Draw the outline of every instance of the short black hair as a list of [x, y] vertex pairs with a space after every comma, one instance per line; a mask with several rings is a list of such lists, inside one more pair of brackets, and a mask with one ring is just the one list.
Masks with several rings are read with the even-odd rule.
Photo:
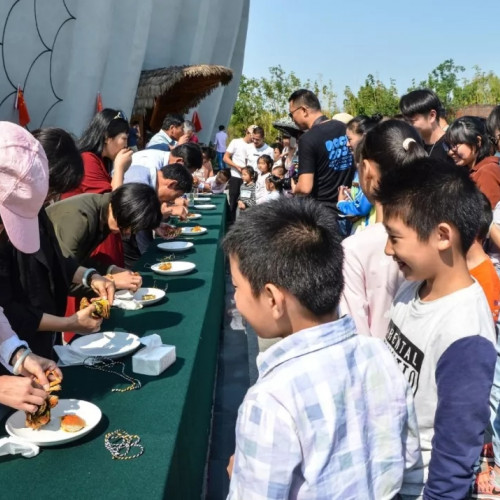
[[482, 211], [477, 238], [481, 243], [487, 238], [493, 218], [492, 206], [488, 198], [483, 194], [485, 193], [480, 192], [481, 204]]
[[216, 152], [215, 149], [209, 146], [203, 146], [201, 147], [202, 153], [206, 155], [208, 159], [213, 160], [214, 160], [216, 156]]
[[175, 157], [183, 159], [183, 165], [189, 170], [195, 170], [199, 169], [202, 165], [202, 152], [201, 148], [197, 143], [188, 142], [177, 146], [170, 151], [170, 154]]
[[225, 126], [223, 125], [219, 125], [219, 128], [218, 126], [219, 131], [221, 131], [225, 129]]
[[158, 227], [162, 221], [161, 205], [156, 192], [153, 188], [146, 184], [140, 183], [127, 183], [114, 190], [111, 194], [111, 206], [114, 218], [115, 218], [120, 229], [130, 229], [134, 234], [142, 230], [152, 230]]
[[284, 148], [283, 144], [280, 142], [275, 142], [271, 144], [272, 150], [277, 149], [282, 153]]
[[[254, 206], [251, 210], [243, 212], [230, 229], [223, 242], [224, 251], [238, 262], [240, 272], [249, 282], [254, 296], [259, 296], [266, 284], [270, 283], [285, 290], [296, 298], [301, 305], [317, 317], [334, 312], [338, 305], [343, 287], [343, 252], [335, 214], [312, 199], [299, 197], [288, 199], [273, 200], [263, 204]], [[262, 258], [262, 249], [265, 249], [265, 259]]]
[[164, 119], [162, 124], [162, 128], [163, 130], [167, 130], [172, 126], [177, 127], [182, 126], [184, 122], [184, 118], [183, 115], [179, 114], [167, 114]]
[[49, 187], [48, 198], [71, 191], [79, 187], [84, 175], [84, 171], [83, 160], [75, 142], [69, 133], [61, 128], [52, 128], [37, 129], [32, 132], [33, 136], [40, 142], [47, 156], [49, 169]]
[[252, 134], [257, 135], [259, 135], [264, 138], [265, 136], [265, 132], [263, 128], [259, 126], [255, 126], [252, 131]]
[[435, 110], [437, 118], [440, 118], [443, 114], [444, 109], [440, 100], [436, 93], [429, 89], [417, 89], [403, 96], [400, 100], [399, 106], [402, 114], [405, 118], [409, 118], [417, 114], [423, 114], [427, 115], [430, 111]]
[[355, 160], [357, 163], [365, 159], [374, 161], [378, 166], [379, 170], [382, 175], [396, 167], [405, 166], [411, 163], [418, 158], [424, 158], [428, 156], [423, 146], [422, 139], [414, 127], [403, 121], [391, 119], [380, 123], [368, 130], [356, 148]]
[[164, 179], [169, 179], [177, 181], [177, 189], [185, 193], [191, 191], [193, 183], [193, 179], [192, 175], [187, 168], [183, 165], [178, 163], [164, 166], [160, 170]]
[[305, 89], [299, 89], [292, 93], [289, 98], [287, 102], [292, 102], [296, 104], [301, 105], [315, 111], [320, 111], [321, 107], [320, 102], [318, 98], [312, 91]]
[[274, 166], [272, 169], [272, 171], [279, 171], [282, 176], [285, 176], [286, 174], [286, 168], [282, 165], [277, 165], [279, 166]]
[[228, 182], [231, 177], [231, 170], [227, 168], [223, 168], [218, 171], [217, 174], [219, 174], [223, 175], [226, 179]]
[[469, 249], [478, 233], [482, 210], [482, 204], [480, 192], [467, 173], [466, 169], [458, 168], [443, 160], [431, 158], [424, 158], [415, 161], [406, 168], [393, 169], [382, 176], [375, 194], [375, 199], [383, 206], [384, 220], [394, 217], [400, 217], [405, 225], [415, 230], [420, 241], [427, 241], [432, 231], [441, 223], [445, 222], [455, 227], [460, 235], [461, 249], [464, 255]]
[[[487, 132], [485, 119], [473, 116], [464, 116], [452, 122], [445, 133], [445, 146], [448, 145], [465, 144], [476, 147], [476, 164], [492, 154], [492, 144]], [[479, 145], [478, 137], [482, 138]]]

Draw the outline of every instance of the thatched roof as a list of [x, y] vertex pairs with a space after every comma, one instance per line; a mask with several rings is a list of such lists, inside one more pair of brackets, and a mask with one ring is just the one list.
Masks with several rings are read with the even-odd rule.
[[197, 65], [195, 66], [175, 66], [159, 69], [142, 71], [138, 86], [136, 97], [132, 114], [145, 116], [152, 112], [150, 123], [153, 129], [160, 127], [165, 115], [169, 113], [184, 113], [197, 104], [219, 85], [227, 85], [232, 79], [233, 74], [232, 70], [223, 66], [211, 65]]

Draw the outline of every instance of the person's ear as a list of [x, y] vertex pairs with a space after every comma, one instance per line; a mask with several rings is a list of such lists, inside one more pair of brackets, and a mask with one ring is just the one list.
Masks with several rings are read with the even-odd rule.
[[452, 229], [451, 225], [447, 223], [443, 222], [438, 225], [436, 230], [437, 238], [437, 247], [439, 251], [447, 250], [451, 248], [456, 233]]
[[437, 121], [437, 114], [436, 110], [433, 109], [429, 112], [428, 117], [429, 121], [433, 122]]
[[482, 144], [482, 138], [481, 136], [477, 136], [477, 145], [478, 149], [481, 148]]
[[177, 181], [173, 179], [164, 179], [164, 186], [172, 190], [176, 190], [177, 188]]
[[275, 321], [279, 320], [284, 316], [286, 309], [285, 295], [283, 293], [279, 288], [272, 284], [269, 283], [264, 286], [263, 295], [266, 304], [269, 308], [271, 312], [272, 316]]

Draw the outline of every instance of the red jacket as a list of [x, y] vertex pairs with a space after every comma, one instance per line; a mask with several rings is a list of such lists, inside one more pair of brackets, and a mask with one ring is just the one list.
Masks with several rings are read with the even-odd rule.
[[500, 200], [500, 172], [499, 157], [494, 156], [490, 156], [485, 158], [473, 167], [470, 172], [471, 177], [474, 181], [480, 190], [489, 200], [493, 210]]

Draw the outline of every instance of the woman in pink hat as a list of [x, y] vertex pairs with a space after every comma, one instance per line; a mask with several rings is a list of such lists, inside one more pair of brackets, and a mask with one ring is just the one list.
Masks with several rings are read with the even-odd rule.
[[48, 192], [48, 168], [46, 155], [40, 143], [23, 128], [8, 122], [0, 122], [0, 279], [2, 283], [0, 290], [0, 306], [12, 327], [30, 346], [35, 353], [46, 358], [55, 357], [52, 348], [55, 343], [60, 343], [60, 332], [69, 329], [81, 333], [91, 333], [99, 330], [102, 320], [90, 317], [96, 306], [92, 305], [68, 317], [64, 317], [67, 295], [71, 283], [82, 284], [112, 302], [114, 294], [114, 284], [100, 275], [94, 270], [81, 267], [73, 260], [63, 257], [51, 223], [42, 207]]

